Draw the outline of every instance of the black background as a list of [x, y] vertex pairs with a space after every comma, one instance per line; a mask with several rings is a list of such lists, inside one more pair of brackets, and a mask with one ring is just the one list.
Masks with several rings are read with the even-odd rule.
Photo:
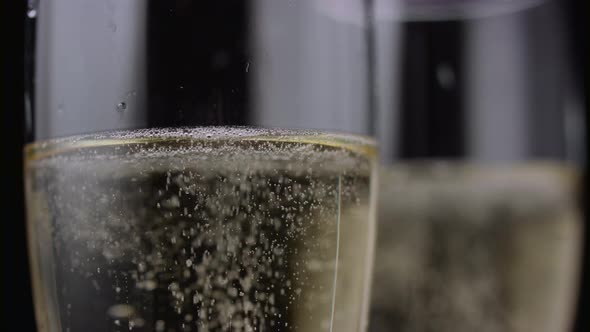
[[[7, 0], [2, 2], [0, 21], [2, 25], [2, 42], [0, 49], [2, 68], [2, 88], [0, 94], [2, 105], [2, 185], [3, 191], [2, 200], [3, 218], [2, 222], [3, 246], [2, 275], [4, 310], [0, 331], [35, 331], [26, 247], [24, 216], [22, 173], [22, 147], [25, 141], [24, 120], [24, 26], [26, 7], [26, 1]], [[584, 0], [568, 0], [568, 20], [572, 49], [575, 58], [577, 79], [586, 92], [585, 88], [587, 73], [587, 28], [586, 24], [587, 14]], [[589, 258], [590, 246], [586, 240], [584, 273], [575, 331], [580, 332], [590, 331], [588, 320], [590, 314], [589, 293], [590, 269]], [[440, 127], [440, 119], [431, 119], [433, 127]], [[412, 99], [410, 95], [413, 91], [404, 91], [406, 98]], [[582, 199], [582, 204], [587, 207], [587, 195]], [[590, 238], [587, 226], [585, 231], [586, 239]], [[454, 125], [445, 122], [445, 127]], [[215, 42], [215, 34], [210, 39]], [[447, 154], [455, 151], [442, 151]], [[410, 118], [408, 123], [411, 127], [412, 122]], [[462, 137], [453, 137], [459, 141]], [[454, 29], [451, 24], [447, 29]], [[587, 95], [585, 101], [587, 106]]]

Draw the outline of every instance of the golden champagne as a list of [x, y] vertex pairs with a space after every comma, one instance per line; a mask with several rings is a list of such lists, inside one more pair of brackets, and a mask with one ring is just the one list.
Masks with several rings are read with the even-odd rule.
[[380, 175], [379, 225], [371, 315], [370, 332], [390, 331], [411, 332], [421, 331], [458, 332], [476, 331], [487, 332], [553, 332], [570, 331], [575, 306], [582, 238], [582, 225], [577, 193], [579, 178], [576, 171], [562, 164], [544, 163], [517, 165], [471, 165], [458, 163], [426, 162], [399, 165], [384, 169]]
[[373, 141], [361, 137], [305, 131], [218, 127], [210, 128], [127, 131], [61, 139], [29, 145], [26, 150], [26, 184], [29, 238], [37, 319], [41, 331], [358, 331], [365, 326], [373, 228], [372, 191], [375, 150]]

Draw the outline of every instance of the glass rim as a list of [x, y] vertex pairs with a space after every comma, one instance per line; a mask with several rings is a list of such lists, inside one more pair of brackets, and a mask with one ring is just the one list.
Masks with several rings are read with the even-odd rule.
[[26, 160], [31, 161], [43, 159], [52, 155], [70, 150], [91, 147], [100, 147], [115, 146], [127, 144], [147, 144], [164, 142], [172, 140], [178, 143], [199, 140], [213, 142], [219, 142], [256, 141], [313, 144], [329, 147], [339, 147], [348, 151], [360, 154], [370, 158], [376, 158], [378, 145], [376, 139], [361, 134], [332, 131], [292, 128], [275, 128], [251, 126], [189, 126], [185, 127], [167, 127], [145, 128], [105, 131], [33, 141], [24, 146], [24, 155]]
[[384, 19], [397, 21], [401, 23], [410, 22], [439, 21], [470, 20], [477, 20], [515, 14], [532, 9], [555, 0], [449, 0], [438, 1], [434, 0], [399, 0], [390, 2], [386, 0], [381, 1], [377, 0], [375, 4], [375, 17], [377, 21]]

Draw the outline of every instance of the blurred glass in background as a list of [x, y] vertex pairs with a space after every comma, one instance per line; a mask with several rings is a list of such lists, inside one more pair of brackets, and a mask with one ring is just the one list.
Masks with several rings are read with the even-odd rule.
[[572, 328], [579, 283], [582, 241], [582, 213], [580, 205], [581, 174], [585, 157], [585, 129], [580, 88], [572, 78], [573, 67], [565, 33], [565, 17], [561, 1], [395, 1], [375, 0], [373, 4], [376, 96], [375, 129], [379, 142], [383, 167], [380, 176], [379, 222], [369, 331], [567, 331]]

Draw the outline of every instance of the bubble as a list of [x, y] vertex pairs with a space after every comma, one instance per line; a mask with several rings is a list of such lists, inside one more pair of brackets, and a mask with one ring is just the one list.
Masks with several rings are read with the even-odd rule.
[[144, 288], [149, 291], [153, 290], [157, 288], [157, 283], [153, 280], [146, 280], [144, 283]]
[[145, 320], [139, 317], [132, 319], [129, 323], [129, 328], [131, 329], [134, 327], [143, 327], [145, 324]]
[[161, 203], [161, 206], [165, 208], [176, 208], [180, 207], [180, 200], [178, 196], [175, 195], [166, 200]]
[[142, 289], [148, 291], [152, 291], [157, 288], [157, 282], [151, 279], [146, 279], [148, 280], [141, 281], [137, 283], [137, 287], [140, 289]]
[[155, 330], [158, 332], [163, 332], [165, 329], [165, 325], [166, 327], [165, 321], [161, 320], [157, 320], [155, 324]]
[[115, 304], [117, 305], [113, 305], [108, 308], [107, 313], [110, 317], [117, 319], [123, 319], [128, 318], [134, 315], [136, 312], [135, 308], [133, 306], [126, 304]]

